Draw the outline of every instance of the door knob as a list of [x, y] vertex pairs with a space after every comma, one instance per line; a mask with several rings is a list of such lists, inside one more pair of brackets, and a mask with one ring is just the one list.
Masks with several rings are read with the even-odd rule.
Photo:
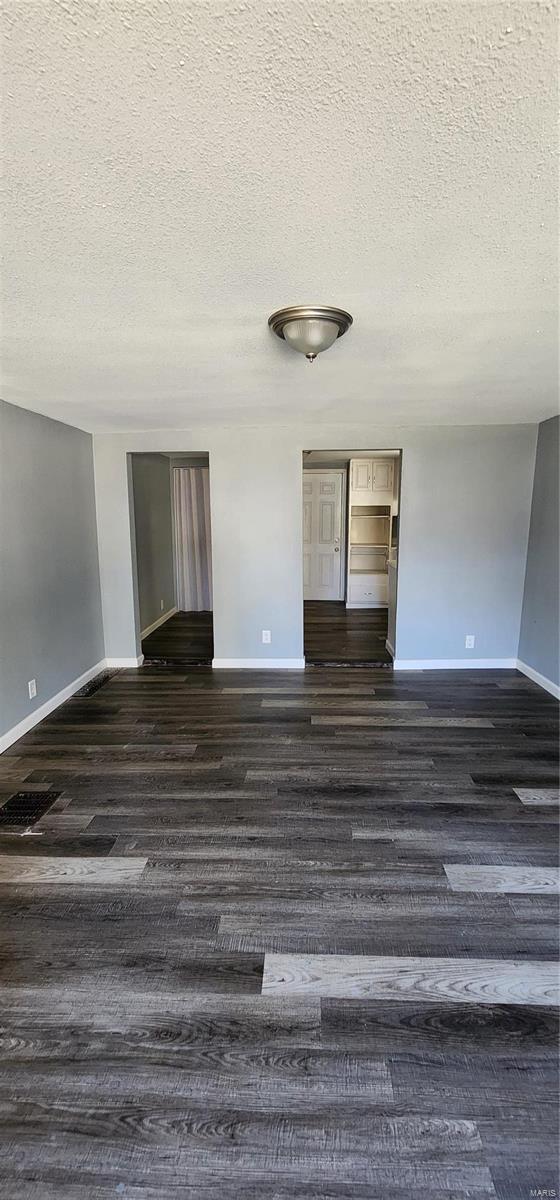
[[339, 552], [340, 548], [337, 546], [334, 547], [334, 552], [337, 553]]

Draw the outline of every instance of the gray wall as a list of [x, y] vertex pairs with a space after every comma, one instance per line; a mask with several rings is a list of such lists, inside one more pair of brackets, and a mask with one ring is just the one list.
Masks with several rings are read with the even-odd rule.
[[[214, 634], [216, 659], [300, 659], [302, 655], [302, 450], [403, 448], [396, 648], [399, 660], [517, 660], [534, 463], [536, 426], [505, 426], [418, 428], [326, 425], [318, 423], [288, 428], [219, 428], [211, 426], [186, 431], [101, 435], [94, 438], [102, 584], [108, 655], [135, 657], [140, 651], [135, 617], [128, 521], [127, 451], [210, 452], [214, 595]], [[465, 633], [475, 633], [475, 651], [465, 650]], [[271, 645], [261, 644], [261, 629], [272, 630]]]
[[[216, 442], [210, 454], [214, 651], [216, 659], [301, 659], [303, 655], [302, 506], [302, 455], [298, 444], [276, 430], [229, 430], [229, 436]], [[271, 631], [272, 639], [270, 645], [262, 645], [262, 629]]]
[[158, 454], [132, 455], [132, 480], [134, 504], [134, 519], [140, 629], [144, 630], [175, 605], [170, 459]]
[[555, 417], [539, 425], [522, 617], [519, 656], [520, 660], [556, 684], [560, 684], [559, 655], [559, 542], [560, 538], [559, 521], [559, 459], [560, 417]]
[[[525, 426], [441, 429], [419, 432], [413, 443], [403, 452], [400, 514], [396, 657], [403, 660], [517, 659], [534, 459], [535, 429]], [[465, 635], [475, 634], [475, 650], [465, 649]]]
[[[68, 426], [0, 401], [0, 732], [6, 732], [104, 657], [94, 495], [92, 436]], [[34, 677], [37, 681], [37, 699], [29, 700], [27, 683]]]

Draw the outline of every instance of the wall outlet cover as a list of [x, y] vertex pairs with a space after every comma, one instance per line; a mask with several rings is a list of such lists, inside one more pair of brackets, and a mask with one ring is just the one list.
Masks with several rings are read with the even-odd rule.
[[164, 601], [162, 598], [160, 601], [160, 611], [163, 612], [164, 610]]
[[465, 648], [469, 649], [473, 649], [475, 645], [475, 634], [467, 634], [465, 637]]
[[29, 698], [32, 699], [36, 697], [37, 693], [37, 688], [36, 681], [37, 680], [33, 679], [28, 682], [28, 688]]
[[262, 644], [271, 644], [271, 630], [262, 630]]

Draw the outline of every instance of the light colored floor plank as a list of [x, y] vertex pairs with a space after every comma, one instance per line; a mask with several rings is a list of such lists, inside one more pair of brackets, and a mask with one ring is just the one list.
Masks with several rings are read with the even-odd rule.
[[51, 831], [59, 833], [78, 833], [83, 831], [91, 821], [94, 815], [92, 812], [76, 813], [57, 812], [52, 807], [34, 826], [36, 832], [44, 832]]
[[363, 695], [367, 697], [375, 696], [375, 688], [368, 686], [353, 686], [337, 687], [333, 686], [319, 687], [310, 687], [303, 681], [294, 681], [293, 686], [235, 687], [225, 687], [220, 689], [220, 693], [225, 696], [230, 695], [261, 695], [270, 694], [274, 695], [283, 694], [307, 696], [333, 696]]
[[558, 1003], [558, 972], [556, 964], [545, 961], [518, 962], [494, 959], [468, 959], [309, 954], [265, 954], [262, 995], [278, 994], [358, 999], [363, 998], [385, 1000], [403, 999], [496, 1004], [519, 1004], [549, 1006]]
[[524, 805], [529, 806], [558, 806], [560, 802], [560, 791], [555, 788], [514, 788], [513, 790]]
[[[345, 698], [344, 705], [345, 709], [369, 709], [374, 713], [387, 711], [392, 712], [427, 711], [428, 707], [427, 702], [419, 701], [380, 700], [367, 698], [355, 700]], [[283, 699], [263, 699], [260, 704], [264, 708], [323, 708], [336, 707], [340, 708], [340, 698], [328, 696], [313, 697], [303, 694], [298, 698], [291, 697]]]
[[510, 866], [443, 864], [452, 890], [466, 892], [550, 894], [559, 893], [560, 876], [555, 868], [532, 866]]
[[416, 715], [405, 716], [395, 713], [395, 716], [383, 715], [320, 715], [311, 717], [311, 725], [358, 726], [390, 726], [442, 728], [494, 728], [493, 722], [489, 719], [485, 718], [453, 717], [439, 717]]
[[146, 858], [121, 857], [99, 858], [75, 857], [62, 858], [56, 857], [36, 857], [0, 855], [0, 884], [25, 883], [54, 884], [115, 884], [126, 883], [137, 880], [141, 875], [148, 861]]

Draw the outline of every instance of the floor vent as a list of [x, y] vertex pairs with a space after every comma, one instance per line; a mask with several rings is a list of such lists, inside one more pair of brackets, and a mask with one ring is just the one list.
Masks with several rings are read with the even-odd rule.
[[57, 798], [61, 795], [61, 791], [20, 791], [11, 796], [8, 800], [0, 809], [0, 825], [6, 825], [27, 827], [33, 825], [53, 804]]
[[110, 680], [117, 672], [114, 670], [103, 671], [77, 691], [74, 694], [72, 698], [87, 698], [94, 694]]

